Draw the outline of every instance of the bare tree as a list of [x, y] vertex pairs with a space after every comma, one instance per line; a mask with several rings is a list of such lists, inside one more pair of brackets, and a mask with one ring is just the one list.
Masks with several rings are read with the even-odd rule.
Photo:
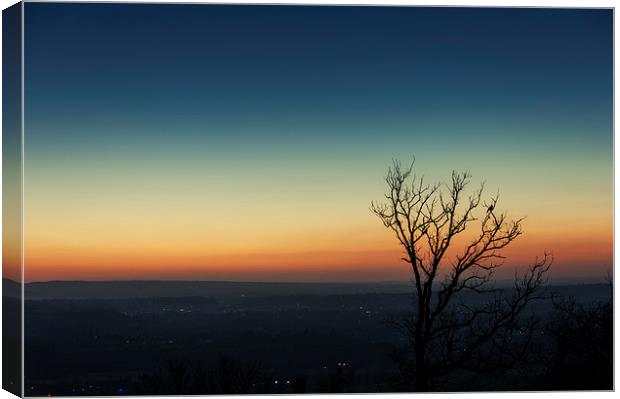
[[[416, 312], [398, 325], [407, 331], [413, 356], [411, 367], [416, 391], [427, 391], [434, 380], [459, 368], [506, 367], [517, 362], [534, 326], [534, 319], [525, 320], [521, 315], [529, 302], [540, 297], [540, 289], [546, 281], [546, 274], [552, 262], [552, 256], [546, 252], [542, 259], [537, 259], [521, 277], [516, 274], [512, 289], [499, 289], [494, 286], [494, 271], [503, 265], [504, 257], [500, 252], [522, 234], [522, 219], [509, 220], [506, 214], [497, 212], [499, 195], [494, 195], [483, 202], [484, 184], [470, 191], [470, 173], [452, 173], [451, 181], [446, 184], [427, 184], [424, 179], [413, 174], [413, 163], [404, 169], [399, 161], [394, 161], [385, 178], [388, 188], [384, 202], [371, 204], [371, 209], [394, 234], [406, 253], [402, 260], [409, 264], [413, 274], [412, 282], [415, 286]], [[467, 293], [479, 294], [480, 300], [462, 300]], [[519, 340], [519, 349], [505, 350]], [[457, 237], [466, 243], [457, 243]]]

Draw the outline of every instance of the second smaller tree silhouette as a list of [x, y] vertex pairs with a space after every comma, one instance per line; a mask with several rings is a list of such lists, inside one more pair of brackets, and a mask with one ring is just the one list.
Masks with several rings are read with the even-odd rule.
[[[505, 257], [500, 252], [522, 234], [522, 219], [509, 220], [506, 213], [498, 213], [498, 194], [483, 202], [484, 184], [469, 192], [471, 178], [469, 173], [452, 172], [451, 181], [445, 184], [426, 184], [423, 177], [417, 177], [413, 172], [414, 161], [405, 169], [400, 162], [394, 161], [385, 178], [388, 188], [385, 201], [371, 204], [371, 210], [394, 233], [406, 255], [401, 259], [411, 266], [415, 288], [416, 312], [397, 324], [405, 330], [410, 341], [412, 361], [407, 364], [417, 391], [428, 391], [435, 379], [459, 369], [498, 369], [512, 367], [524, 357], [536, 320], [524, 316], [523, 311], [530, 301], [541, 298], [541, 290], [552, 262], [551, 254], [545, 253], [542, 259], [538, 259], [521, 275], [515, 274], [513, 287], [500, 289], [494, 285], [494, 271], [503, 265]], [[467, 293], [475, 293], [479, 300], [465, 299]]]

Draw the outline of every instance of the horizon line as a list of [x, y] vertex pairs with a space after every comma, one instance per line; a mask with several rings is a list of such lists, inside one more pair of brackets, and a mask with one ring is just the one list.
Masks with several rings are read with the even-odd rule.
[[[98, 279], [76, 280], [48, 280], [21, 282], [3, 276], [2, 280], [21, 285], [38, 284], [69, 283], [169, 283], [201, 283], [246, 284], [302, 284], [351, 285], [362, 285], [403, 284], [408, 285], [413, 283], [409, 280], [351, 281], [320, 281], [316, 280], [308, 281], [288, 281], [262, 280], [258, 281], [246, 280], [207, 280], [161, 279]], [[591, 284], [606, 284], [605, 276], [593, 277], [564, 277], [548, 278], [548, 284], [565, 282]], [[508, 278], [494, 280], [498, 284], [511, 283], [515, 280]]]

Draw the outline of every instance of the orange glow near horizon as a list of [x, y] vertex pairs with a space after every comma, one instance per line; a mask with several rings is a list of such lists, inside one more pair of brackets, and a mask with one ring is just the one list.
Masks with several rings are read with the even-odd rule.
[[[281, 281], [393, 281], [406, 280], [411, 276], [407, 265], [400, 260], [402, 252], [391, 234], [376, 220], [376, 225], [358, 229], [343, 229], [339, 231], [320, 231], [271, 234], [237, 236], [225, 233], [217, 240], [212, 236], [202, 244], [199, 234], [176, 235], [171, 233], [141, 232], [127, 230], [106, 236], [102, 241], [80, 238], [77, 233], [50, 244], [51, 238], [31, 238], [26, 248], [26, 281], [146, 279]], [[541, 226], [522, 236], [503, 252], [507, 259], [505, 265], [497, 272], [498, 278], [511, 278], [514, 269], [531, 263], [546, 250], [552, 251], [555, 259], [552, 277], [603, 277], [613, 264], [613, 242], [610, 226], [591, 226], [591, 231], [583, 230], [570, 233], [563, 233], [540, 230]], [[456, 252], [466, 238], [457, 242], [453, 245]], [[454, 252], [447, 254], [446, 265], [453, 258]]]

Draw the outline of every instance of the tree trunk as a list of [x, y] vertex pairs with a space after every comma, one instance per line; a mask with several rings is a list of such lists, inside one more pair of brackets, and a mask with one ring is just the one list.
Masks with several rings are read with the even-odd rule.
[[429, 388], [428, 385], [428, 376], [425, 367], [420, 367], [416, 368], [416, 384], [415, 388], [416, 392], [428, 392]]
[[416, 349], [415, 378], [415, 390], [418, 392], [427, 392], [429, 388], [429, 378], [425, 360], [425, 346], [421, 343], [416, 345]]

